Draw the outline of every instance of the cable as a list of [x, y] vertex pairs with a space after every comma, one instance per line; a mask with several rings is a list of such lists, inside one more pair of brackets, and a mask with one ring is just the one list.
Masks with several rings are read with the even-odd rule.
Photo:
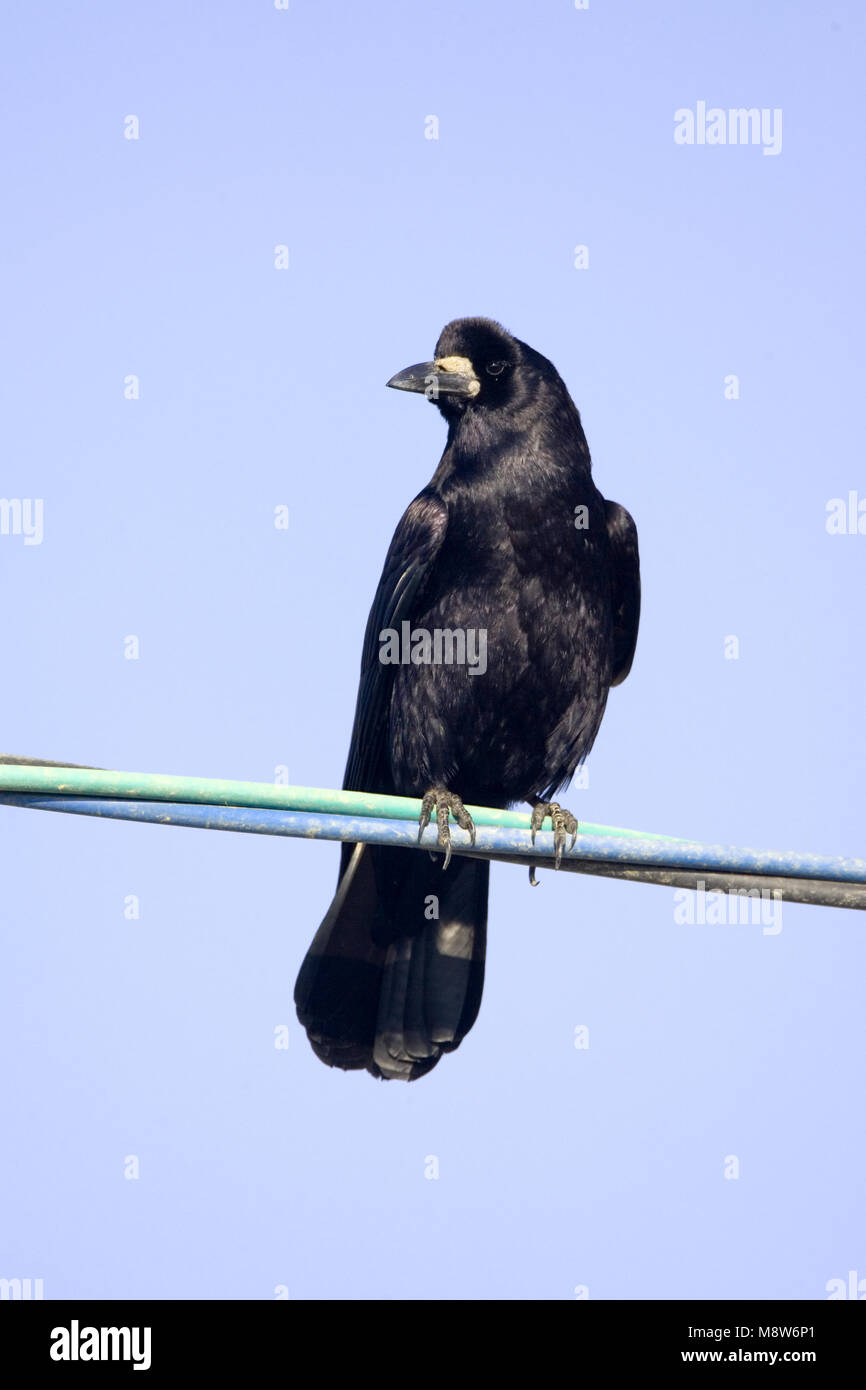
[[[151, 774], [98, 774], [96, 779], [80, 770], [39, 768], [37, 782], [55, 784], [61, 792], [2, 791], [0, 804], [68, 813], [197, 828], [418, 848], [417, 821], [420, 805], [412, 799], [259, 784], [208, 781], [207, 786], [221, 788], [225, 797], [277, 799], [294, 803], [324, 803], [366, 807], [398, 804], [404, 818], [287, 809], [271, 806], [203, 803], [136, 798], [135, 791], [177, 788], [181, 782], [190, 798], [199, 779], [162, 778]], [[562, 870], [616, 877], [660, 885], [771, 897], [778, 892], [786, 901], [866, 909], [866, 861], [745, 849], [660, 837], [582, 824], [575, 846], [563, 854]], [[534, 846], [527, 826], [528, 814], [471, 807], [477, 828], [474, 848], [467, 834], [455, 827], [452, 833], [453, 853], [520, 864], [553, 867], [553, 837], [549, 831], [540, 831]], [[126, 786], [124, 797], [68, 795], [70, 783], [82, 785]], [[35, 768], [25, 773], [7, 766], [0, 768], [0, 787], [31, 779]], [[436, 849], [436, 827], [427, 827], [421, 847]], [[509, 818], [509, 824], [487, 824], [487, 819]]]

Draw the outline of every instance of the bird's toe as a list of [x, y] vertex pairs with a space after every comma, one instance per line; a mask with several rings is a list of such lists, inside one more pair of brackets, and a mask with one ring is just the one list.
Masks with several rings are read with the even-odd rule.
[[533, 807], [530, 826], [532, 843], [534, 844], [537, 831], [542, 828], [545, 819], [550, 818], [554, 839], [554, 868], [559, 868], [569, 835], [571, 837], [570, 850], [574, 847], [579, 827], [577, 819], [572, 813], [555, 802], [538, 801]]

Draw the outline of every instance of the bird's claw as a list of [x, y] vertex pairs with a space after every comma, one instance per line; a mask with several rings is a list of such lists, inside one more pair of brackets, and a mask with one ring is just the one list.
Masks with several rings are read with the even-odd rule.
[[438, 833], [437, 838], [438, 845], [445, 850], [444, 871], [450, 863], [452, 851], [449, 817], [452, 813], [458, 825], [470, 834], [470, 842], [474, 847], [476, 836], [475, 826], [460, 797], [443, 787], [433, 787], [423, 795], [418, 836], [419, 843], [424, 830], [430, 822], [432, 812], [435, 806]]
[[[554, 864], [555, 869], [559, 869], [567, 838], [571, 836], [569, 850], [573, 848], [577, 838], [578, 822], [574, 815], [555, 802], [539, 802], [533, 807], [531, 819], [531, 839], [534, 846], [537, 831], [541, 828], [545, 819], [550, 816], [553, 830], [555, 855]], [[532, 870], [530, 870], [530, 881], [532, 882]]]

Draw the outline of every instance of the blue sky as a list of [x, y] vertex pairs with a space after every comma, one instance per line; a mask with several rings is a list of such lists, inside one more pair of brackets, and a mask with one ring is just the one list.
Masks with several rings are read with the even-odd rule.
[[[339, 786], [351, 727], [362, 632], [389, 538], [406, 504], [430, 478], [444, 442], [444, 422], [426, 402], [383, 389], [395, 370], [429, 356], [443, 323], [458, 315], [492, 315], [556, 362], [581, 410], [600, 489], [632, 510], [641, 536], [644, 612], [635, 668], [612, 699], [573, 810], [586, 819], [735, 844], [863, 855], [863, 533], [828, 534], [828, 502], [866, 493], [862, 438], [863, 13], [858, 5], [624, 3], [348, 3], [43, 4], [4, 16], [4, 324], [0, 363], [3, 498], [43, 500], [42, 543], [0, 533], [5, 668], [0, 718], [4, 751], [131, 769], [268, 780], [284, 765], [296, 784]], [[0, 809], [2, 1102], [0, 1277], [42, 1277], [46, 1297], [295, 1298], [574, 1298], [826, 1297], [826, 1281], [865, 1269], [862, 1029], [866, 944], [854, 913], [785, 905], [783, 927], [677, 924], [672, 890], [546, 874], [532, 893], [520, 869], [493, 869], [486, 992], [478, 1024], [458, 1052], [411, 1088], [328, 1071], [312, 1055], [290, 1003], [296, 970], [335, 886], [335, 847]], [[676, 110], [781, 110], [781, 149], [674, 142]]]

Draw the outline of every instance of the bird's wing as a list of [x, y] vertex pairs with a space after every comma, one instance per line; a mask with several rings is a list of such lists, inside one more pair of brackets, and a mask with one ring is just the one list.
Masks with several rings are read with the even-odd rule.
[[363, 649], [361, 676], [350, 748], [343, 785], [346, 790], [387, 792], [391, 783], [387, 757], [387, 726], [394, 667], [380, 661], [380, 633], [387, 628], [400, 630], [400, 622], [411, 618], [416, 596], [427, 577], [444, 540], [448, 517], [446, 505], [435, 491], [429, 488], [421, 492], [408, 507], [394, 534], [367, 623]]
[[617, 685], [624, 681], [632, 665], [638, 633], [641, 595], [637, 530], [634, 521], [626, 509], [613, 501], [605, 501], [609, 546], [614, 642], [613, 673], [610, 685]]

